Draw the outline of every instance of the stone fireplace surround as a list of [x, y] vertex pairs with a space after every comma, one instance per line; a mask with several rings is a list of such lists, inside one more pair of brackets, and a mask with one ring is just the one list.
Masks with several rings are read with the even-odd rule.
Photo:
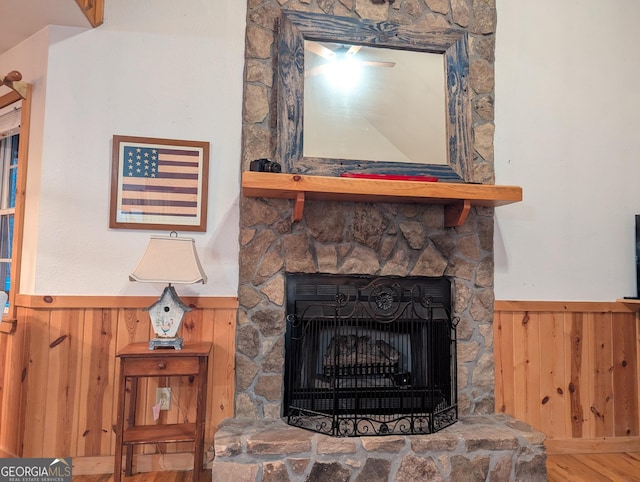
[[[257, 419], [278, 419], [281, 413], [284, 318], [284, 273], [368, 274], [382, 276], [448, 276], [454, 279], [454, 315], [457, 319], [459, 415], [494, 413], [492, 337], [493, 295], [493, 208], [474, 207], [464, 225], [454, 228], [444, 228], [442, 205], [306, 201], [302, 221], [291, 223], [292, 203], [287, 200], [240, 197], [240, 273], [236, 368], [236, 416]], [[426, 29], [454, 27], [468, 30], [474, 156], [472, 168], [473, 182], [493, 183], [493, 68], [496, 14], [494, 0], [407, 0], [378, 4], [368, 0], [248, 0], [247, 20], [242, 170], [248, 170], [250, 161], [260, 158], [275, 159], [276, 144], [275, 73], [277, 62], [277, 22], [283, 9], [296, 10], [377, 20], [391, 20]]]
[[379, 203], [307, 202], [303, 221], [291, 224], [291, 205], [289, 201], [242, 198], [243, 220], [240, 274], [241, 280], [236, 365], [236, 417], [274, 420], [281, 416], [285, 321], [284, 292], [285, 273], [372, 274], [382, 276], [450, 276], [454, 283], [454, 317], [459, 319], [457, 327], [458, 399], [460, 415], [485, 415], [494, 413], [493, 389], [494, 385], [492, 339], [493, 298], [492, 223], [493, 210], [486, 208], [473, 209], [464, 225], [457, 228], [443, 228], [443, 206]]
[[[291, 223], [292, 204], [289, 200], [240, 198], [240, 271], [239, 304], [237, 336], [235, 417], [222, 422], [215, 437], [213, 480], [546, 480], [543, 435], [504, 415], [494, 415], [493, 304], [493, 208], [473, 208], [462, 227], [444, 228], [442, 205], [306, 201], [303, 220]], [[460, 319], [457, 330], [458, 397], [460, 421], [441, 432], [424, 436], [363, 437], [345, 440], [290, 427], [280, 420], [284, 355], [284, 277], [286, 272], [412, 276], [450, 276], [455, 284], [454, 315]], [[470, 77], [474, 150], [473, 181], [493, 183], [493, 71], [496, 16], [494, 0], [404, 0], [381, 4], [366, 0], [248, 0], [243, 125], [243, 171], [252, 159], [276, 157], [275, 110], [276, 21], [282, 8], [380, 20], [387, 19], [432, 28], [453, 27], [467, 29], [470, 35]]]

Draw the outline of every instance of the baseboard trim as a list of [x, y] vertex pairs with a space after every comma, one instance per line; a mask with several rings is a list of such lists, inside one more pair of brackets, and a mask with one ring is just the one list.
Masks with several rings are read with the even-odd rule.
[[[133, 460], [133, 469], [134, 473], [158, 472], [167, 471], [191, 471], [193, 468], [193, 453], [172, 453], [170, 454], [146, 454], [134, 455]], [[92, 457], [73, 457], [72, 461], [73, 475], [86, 475], [113, 474], [114, 468], [114, 456], [96, 456]], [[206, 469], [211, 469], [214, 456], [213, 452], [205, 452], [204, 456]]]
[[547, 455], [587, 453], [611, 453], [640, 452], [640, 437], [635, 436], [633, 437], [610, 437], [592, 438], [570, 439], [547, 439], [545, 443]]

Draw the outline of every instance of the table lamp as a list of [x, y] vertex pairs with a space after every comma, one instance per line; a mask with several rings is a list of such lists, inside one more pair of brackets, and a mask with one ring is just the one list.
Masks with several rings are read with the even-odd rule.
[[185, 312], [193, 310], [181, 301], [172, 285], [179, 284], [206, 283], [207, 278], [200, 263], [195, 246], [195, 242], [193, 238], [178, 237], [177, 233], [173, 232], [168, 236], [152, 236], [144, 254], [128, 278], [132, 281], [155, 283], [168, 283], [159, 299], [145, 310], [148, 311], [155, 337], [149, 341], [149, 350], [172, 347], [176, 350], [181, 350], [184, 342], [177, 334]]

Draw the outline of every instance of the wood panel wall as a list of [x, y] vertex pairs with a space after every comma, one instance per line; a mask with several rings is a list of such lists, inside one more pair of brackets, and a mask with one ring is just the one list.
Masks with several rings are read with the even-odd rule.
[[[0, 451], [14, 457], [74, 457], [74, 473], [99, 473], [112, 471], [115, 437], [117, 350], [131, 342], [148, 340], [151, 336], [148, 314], [142, 309], [156, 300], [148, 297], [18, 297], [18, 319], [10, 333], [0, 332]], [[547, 434], [548, 453], [640, 450], [640, 329], [635, 307], [617, 303], [527, 302], [495, 301], [494, 342], [496, 379], [496, 411], [510, 414]], [[218, 421], [233, 415], [235, 332], [237, 302], [235, 298], [184, 298], [185, 303], [199, 307], [186, 315], [181, 332], [186, 341], [212, 341], [213, 351], [209, 368], [206, 442], [211, 443]], [[170, 411], [161, 413], [160, 423], [194, 418], [193, 392], [189, 378], [150, 379], [142, 388], [139, 416], [152, 424], [151, 407], [155, 401], [155, 386], [171, 386], [175, 398]], [[190, 444], [162, 444], [141, 446], [139, 460], [149, 469], [186, 467], [189, 463]]]
[[[11, 333], [0, 333], [0, 450], [13, 456], [28, 457], [74, 457], [74, 473], [82, 473], [76, 469], [82, 458], [90, 461], [83, 472], [108, 472], [113, 466], [117, 396], [118, 351], [131, 342], [149, 340], [152, 336], [148, 313], [142, 309], [156, 301], [150, 297], [29, 297], [18, 295], [18, 318]], [[237, 298], [185, 298], [183, 302], [197, 308], [185, 315], [180, 333], [185, 341], [211, 341], [213, 345], [209, 366], [206, 443], [211, 444], [216, 426], [222, 419], [233, 416], [235, 332]], [[149, 423], [176, 423], [185, 419], [195, 421], [195, 390], [189, 377], [149, 378], [140, 386], [138, 418]], [[155, 404], [156, 386], [171, 386], [173, 395], [171, 410], [162, 412], [158, 422], [153, 422], [151, 406]], [[156, 444], [139, 447], [140, 454], [190, 453], [192, 444]], [[163, 456], [162, 460], [156, 458], [156, 463], [166, 466], [171, 457]], [[188, 460], [176, 464], [189, 464]]]
[[640, 449], [639, 383], [640, 337], [636, 307], [621, 303], [522, 302], [495, 301], [494, 342], [496, 385], [496, 412], [508, 413], [547, 434], [547, 448], [549, 453], [576, 452], [608, 452], [636, 450]]

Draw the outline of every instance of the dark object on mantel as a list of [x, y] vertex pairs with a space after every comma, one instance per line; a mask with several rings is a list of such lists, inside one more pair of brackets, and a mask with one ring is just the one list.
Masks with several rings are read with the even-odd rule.
[[250, 171], [263, 172], [268, 172], [281, 173], [281, 165], [278, 163], [265, 158], [260, 158], [262, 159], [257, 159], [250, 162]]

